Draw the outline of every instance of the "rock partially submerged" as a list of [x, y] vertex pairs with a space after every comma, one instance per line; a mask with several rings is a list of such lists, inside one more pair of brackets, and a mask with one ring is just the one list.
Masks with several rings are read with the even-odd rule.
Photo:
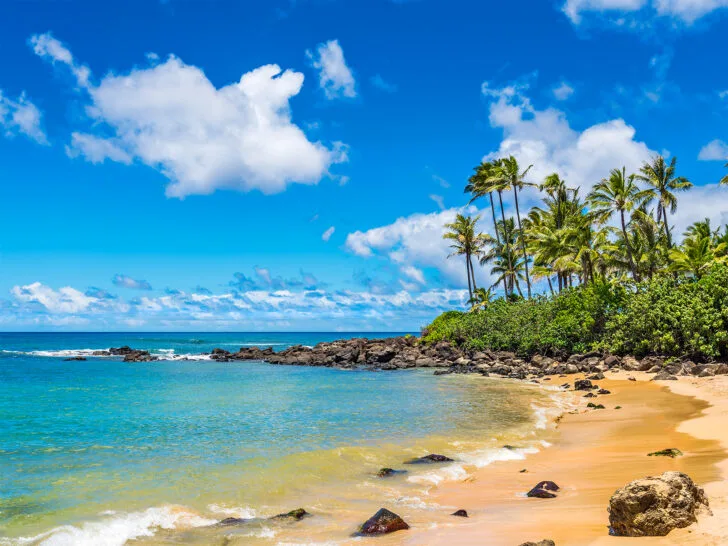
[[[311, 517], [312, 515], [302, 508], [298, 508], [289, 512], [279, 514], [266, 519], [274, 521], [292, 522], [299, 521], [307, 517]], [[216, 527], [223, 526], [238, 526], [256, 522], [260, 522], [266, 520], [263, 518], [248, 518], [228, 517], [213, 525]]]
[[361, 525], [358, 531], [355, 535], [362, 536], [376, 536], [409, 529], [409, 525], [398, 515], [382, 507], [378, 512]]
[[648, 454], [648, 456], [663, 456], [673, 458], [684, 455], [679, 449], [673, 448], [669, 448], [658, 451], [653, 452]]
[[410, 459], [404, 462], [404, 464], [428, 464], [448, 462], [453, 462], [454, 460], [446, 456], [438, 454], [429, 454], [422, 457]]
[[558, 492], [560, 489], [556, 483], [552, 481], [541, 481], [527, 493], [527, 497], [534, 498], [540, 498], [544, 499], [549, 498], [555, 498], [557, 495], [553, 492]]
[[386, 467], [381, 469], [376, 473], [377, 477], [384, 478], [407, 473], [407, 470], [399, 470]]
[[286, 513], [279, 514], [270, 518], [270, 519], [275, 520], [280, 520], [299, 521], [312, 515], [302, 508], [299, 508]]
[[708, 501], [703, 489], [699, 487], [684, 473], [672, 471], [661, 475], [635, 480], [615, 492], [609, 503], [609, 512], [610, 534], [617, 536], [664, 536], [674, 529], [687, 527], [697, 521], [697, 514], [703, 511], [709, 512]]

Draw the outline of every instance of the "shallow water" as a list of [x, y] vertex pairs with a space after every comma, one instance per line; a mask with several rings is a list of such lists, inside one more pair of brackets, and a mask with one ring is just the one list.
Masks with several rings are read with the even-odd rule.
[[[205, 359], [181, 360], [217, 347], [310, 345], [342, 336], [333, 334], [0, 334], [0, 544], [124, 544], [129, 540], [166, 543], [251, 544], [301, 543], [344, 539], [382, 504], [405, 515], [412, 525], [436, 525], [450, 509], [428, 502], [428, 491], [444, 479], [464, 479], [471, 469], [504, 458], [519, 458], [542, 447], [548, 436], [546, 409], [554, 407], [553, 393], [536, 386], [469, 376], [434, 377], [431, 371], [361, 372], [320, 368], [276, 366], [258, 362], [221, 363]], [[63, 361], [66, 357], [124, 344], [162, 354], [168, 359], [149, 363], [125, 363], [113, 358], [90, 358], [86, 361]], [[404, 459], [438, 451], [457, 459], [456, 464], [409, 468], [409, 474], [385, 480], [373, 477], [380, 466], [403, 468]], [[302, 506], [315, 516], [294, 524], [269, 522], [263, 518]], [[235, 528], [208, 527], [227, 516], [259, 519]]]

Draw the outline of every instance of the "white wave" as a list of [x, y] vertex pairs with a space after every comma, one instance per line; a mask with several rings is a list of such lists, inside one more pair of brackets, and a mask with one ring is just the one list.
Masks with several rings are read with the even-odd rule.
[[29, 351], [7, 350], [2, 350], [0, 352], [8, 354], [16, 354], [43, 357], [61, 357], [65, 358], [78, 357], [91, 357], [95, 351], [108, 351], [108, 347], [102, 349], [77, 349], [55, 350], [37, 350]]
[[13, 539], [0, 539], [0, 545], [17, 546], [35, 544], [42, 546], [123, 546], [129, 541], [143, 537], [151, 537], [160, 529], [190, 528], [211, 525], [218, 521], [204, 518], [177, 505], [151, 508], [141, 512], [123, 513], [105, 512], [106, 517], [99, 521], [86, 522], [77, 526], [67, 525], [61, 526], [36, 536]]
[[213, 513], [224, 515], [228, 517], [235, 517], [245, 519], [252, 519], [258, 517], [257, 513], [254, 509], [247, 507], [229, 507], [224, 505], [210, 504], [207, 509]]

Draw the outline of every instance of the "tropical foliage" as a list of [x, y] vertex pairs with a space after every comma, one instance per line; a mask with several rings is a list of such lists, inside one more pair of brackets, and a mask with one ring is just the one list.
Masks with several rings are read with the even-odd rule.
[[[469, 313], [451, 312], [442, 316], [425, 330], [427, 340], [448, 339], [474, 348], [508, 350], [523, 354], [564, 354], [600, 348], [618, 353], [684, 355], [700, 358], [728, 357], [728, 226], [715, 230], [707, 219], [693, 223], [680, 238], [674, 235], [669, 219], [679, 208], [679, 193], [690, 190], [692, 182], [677, 174], [677, 160], [658, 156], [643, 164], [637, 173], [628, 173], [624, 167], [614, 169], [585, 195], [554, 173], [537, 185], [527, 181], [532, 166], [521, 166], [513, 156], [479, 163], [465, 188], [472, 202], [487, 198], [491, 214], [490, 233], [482, 233], [476, 228], [480, 219], [459, 215], [444, 237], [452, 241], [453, 254], [465, 256], [471, 307]], [[489, 271], [493, 286], [476, 287], [476, 264]], [[529, 186], [529, 201], [539, 194], [541, 203], [522, 214], [523, 190]], [[514, 216], [506, 214], [510, 198]], [[719, 182], [728, 185], [728, 175]], [[497, 290], [503, 297], [493, 298]]]

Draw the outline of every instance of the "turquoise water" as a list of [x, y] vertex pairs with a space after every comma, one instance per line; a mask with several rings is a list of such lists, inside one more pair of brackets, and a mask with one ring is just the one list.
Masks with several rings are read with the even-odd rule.
[[[0, 334], [0, 538], [0, 544], [122, 544], [133, 538], [162, 536], [182, 528], [199, 529], [227, 515], [269, 515], [301, 505], [359, 515], [351, 503], [385, 494], [407, 496], [441, 477], [410, 476], [396, 493], [373, 490], [354, 492], [378, 467], [395, 465], [408, 456], [443, 450], [477, 453], [487, 438], [495, 443], [512, 437], [531, 438], [535, 421], [534, 401], [545, 404], [545, 395], [531, 387], [491, 383], [481, 378], [435, 377], [428, 371], [404, 371], [380, 373], [269, 365], [261, 362], [220, 363], [197, 356], [215, 347], [270, 346], [278, 350], [293, 344], [311, 345], [343, 336], [333, 334]], [[85, 361], [64, 361], [66, 357], [122, 344], [151, 351], [167, 359], [149, 363], [124, 363], [114, 358], [90, 358]], [[239, 537], [242, 541], [269, 541], [286, 530], [269, 530]], [[205, 543], [209, 537], [192, 535], [175, 541]], [[336, 518], [329, 518], [327, 533], [338, 533]]]

